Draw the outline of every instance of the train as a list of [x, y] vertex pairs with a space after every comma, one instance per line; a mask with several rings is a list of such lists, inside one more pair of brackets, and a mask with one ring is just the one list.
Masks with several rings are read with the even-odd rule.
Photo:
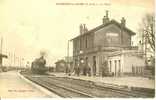
[[46, 65], [46, 61], [42, 55], [41, 57], [34, 60], [31, 65], [31, 69], [32, 73], [37, 74], [45, 74], [48, 70], [48, 68], [44, 65]]

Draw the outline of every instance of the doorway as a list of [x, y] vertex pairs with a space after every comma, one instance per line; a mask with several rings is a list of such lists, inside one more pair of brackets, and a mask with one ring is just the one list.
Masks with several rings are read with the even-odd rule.
[[117, 76], [117, 61], [115, 59], [114, 63], [115, 61], [115, 76]]
[[93, 56], [93, 74], [95, 77], [96, 73], [96, 56]]
[[118, 75], [121, 76], [121, 62], [122, 61], [118, 60], [118, 65], [119, 63], [118, 67], [119, 65]]

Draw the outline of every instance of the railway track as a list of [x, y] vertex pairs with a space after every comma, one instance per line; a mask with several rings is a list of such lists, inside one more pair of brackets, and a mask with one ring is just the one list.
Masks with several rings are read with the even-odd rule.
[[92, 98], [92, 96], [90, 95], [77, 90], [75, 90], [71, 88], [65, 87], [58, 84], [54, 84], [54, 83], [49, 81], [49, 80], [39, 77], [34, 77], [36, 78], [33, 77], [25, 76], [26, 78], [34, 82], [34, 83], [38, 84], [47, 89], [48, 89], [48, 90], [53, 92], [61, 97], [68, 98], [77, 97], [88, 98]]
[[[126, 89], [127, 90], [120, 88], [116, 88], [106, 85], [100, 86], [93, 83], [95, 82], [87, 81], [79, 80], [77, 79], [65, 78], [51, 77], [49, 80], [54, 82], [54, 80], [57, 80], [59, 85], [59, 82], [60, 84], [62, 80], [64, 83], [64, 84], [61, 85], [66, 85], [67, 87], [69, 83], [71, 86], [70, 87], [72, 86], [72, 88], [78, 89], [81, 91], [85, 91], [83, 92], [90, 91], [96, 91], [96, 93], [94, 92], [86, 92], [93, 95], [96, 97], [145, 97], [143, 98], [149, 97], [153, 97], [153, 94], [149, 93], [144, 93], [135, 91], [131, 91]], [[73, 85], [77, 85], [76, 87], [73, 87]], [[81, 86], [79, 88], [77, 86]], [[67, 85], [65, 83], [68, 83]]]
[[118, 89], [106, 86], [101, 86], [103, 87], [94, 84], [93, 82], [88, 81], [84, 81], [75, 79], [67, 78], [63, 78], [51, 76], [43, 75], [45, 76], [36, 76], [26, 75], [25, 77], [34, 82], [44, 87], [53, 92], [62, 97], [71, 97], [69, 98], [76, 97], [88, 98], [99, 97], [120, 97], [124, 98], [133, 97], [141, 97], [145, 98], [148, 97], [152, 97], [152, 95], [148, 94], [147, 96], [147, 94], [131, 91], [124, 90], [122, 89]]

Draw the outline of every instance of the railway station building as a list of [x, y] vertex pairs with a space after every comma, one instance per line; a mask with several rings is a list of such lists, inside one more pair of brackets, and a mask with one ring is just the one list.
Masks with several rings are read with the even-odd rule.
[[57, 60], [59, 61], [55, 62], [56, 66], [55, 71], [58, 72], [65, 72], [67, 64], [66, 64], [65, 60], [61, 59], [62, 60]]
[[3, 58], [7, 58], [9, 56], [2, 54], [0, 54], [0, 73], [3, 68]]
[[3, 58], [7, 58], [7, 55], [1, 54], [0, 55], [0, 66], [4, 65], [3, 64]]
[[106, 11], [106, 15], [104, 16], [102, 20], [102, 24], [90, 30], [88, 30], [85, 24], [81, 24], [79, 28], [80, 28], [80, 35], [72, 39], [73, 43], [73, 63], [74, 67], [80, 67], [81, 70], [87, 66], [87, 67], [91, 68], [91, 74], [101, 76], [106, 66], [108, 67], [108, 72], [112, 74], [113, 76], [132, 75], [130, 74], [136, 75], [143, 74], [145, 65], [145, 60], [143, 57], [143, 53], [139, 48], [138, 46], [132, 46], [132, 38], [136, 33], [129, 29], [126, 25], [126, 20], [123, 16], [121, 19], [121, 23], [115, 20], [114, 19], [110, 20], [108, 15], [108, 11]]

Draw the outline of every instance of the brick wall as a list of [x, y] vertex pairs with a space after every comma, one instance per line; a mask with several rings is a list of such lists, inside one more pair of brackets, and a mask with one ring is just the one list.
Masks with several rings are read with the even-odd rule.
[[[110, 25], [99, 30], [95, 32], [94, 42], [94, 46], [116, 46], [114, 47], [118, 46], [122, 46], [120, 45], [126, 46], [130, 46], [131, 44], [131, 37], [129, 33], [128, 35], [128, 33], [124, 31], [122, 32], [121, 29], [113, 24], [111, 25]], [[122, 33], [122, 35], [120, 34]]]

